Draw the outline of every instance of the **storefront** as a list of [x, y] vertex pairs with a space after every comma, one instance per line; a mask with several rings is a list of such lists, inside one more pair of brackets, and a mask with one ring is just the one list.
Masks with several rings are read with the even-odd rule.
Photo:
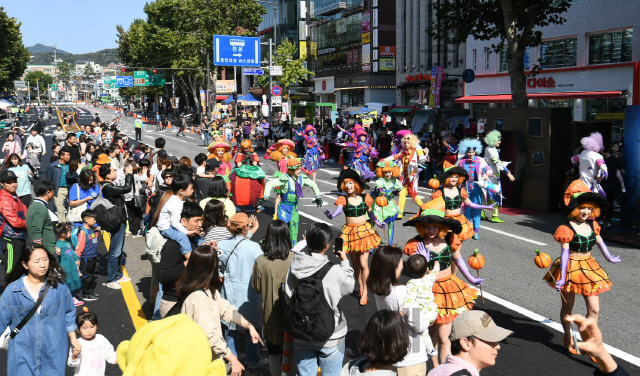
[[[548, 69], [534, 77], [527, 78], [527, 95], [529, 107], [542, 108], [571, 108], [574, 121], [618, 120], [623, 119], [626, 105], [639, 105], [640, 83], [640, 63], [631, 62], [601, 66], [558, 69]], [[483, 111], [490, 107], [509, 107], [511, 102], [510, 80], [508, 73], [491, 75], [477, 76], [474, 82], [465, 84], [465, 96], [456, 100], [457, 103], [464, 103], [471, 111], [471, 117], [480, 117]]]
[[[429, 102], [429, 98], [431, 86], [431, 74], [420, 73], [418, 74], [405, 76], [405, 81], [398, 83], [398, 87], [400, 92], [401, 103], [407, 106], [417, 106], [425, 109]], [[440, 98], [441, 108], [449, 109], [462, 107], [456, 104], [455, 99], [459, 97], [458, 90], [458, 79], [443, 79]]]
[[395, 74], [369, 73], [358, 74], [346, 76], [340, 76], [335, 78], [335, 87], [337, 103], [340, 107], [363, 107], [365, 103], [374, 102], [390, 103], [395, 97]]
[[335, 79], [333, 76], [329, 77], [313, 78], [314, 86], [314, 91], [311, 93], [315, 95], [315, 102], [336, 103], [335, 84]]

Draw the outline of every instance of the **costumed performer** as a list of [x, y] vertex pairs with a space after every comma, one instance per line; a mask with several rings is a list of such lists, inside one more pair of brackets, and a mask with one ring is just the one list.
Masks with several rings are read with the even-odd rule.
[[555, 240], [561, 243], [561, 255], [549, 269], [555, 280], [555, 285], [548, 272], [543, 279], [552, 287], [560, 291], [566, 301], [562, 300], [561, 313], [561, 320], [564, 331], [564, 344], [571, 354], [576, 354], [575, 345], [572, 341], [570, 328], [572, 324], [565, 319], [572, 314], [576, 295], [583, 295], [587, 308], [587, 318], [592, 317], [597, 321], [599, 313], [599, 294], [610, 289], [612, 284], [607, 274], [591, 254], [592, 246], [597, 245], [606, 260], [612, 263], [617, 263], [621, 261], [619, 256], [612, 256], [608, 250], [600, 235], [600, 227], [595, 220], [608, 205], [604, 197], [597, 193], [590, 192], [590, 187], [580, 180], [575, 180], [570, 184], [565, 193], [564, 199], [566, 206], [564, 213], [569, 219], [566, 223], [558, 227], [554, 235]]
[[316, 171], [322, 167], [322, 160], [324, 155], [317, 138], [315, 135], [315, 129], [312, 124], [308, 124], [302, 133], [296, 131], [296, 133], [304, 139], [306, 147], [305, 160], [304, 167], [312, 176], [314, 183], [316, 179]]
[[[271, 146], [267, 151], [265, 158], [270, 157], [268, 158], [277, 163], [278, 169], [274, 174], [274, 179], [277, 179], [279, 176], [288, 172], [287, 158], [297, 158], [297, 155], [293, 151], [295, 144], [290, 139], [281, 139]], [[275, 206], [277, 208], [280, 201], [280, 195], [277, 194]], [[273, 220], [277, 220], [277, 210], [273, 216]], [[279, 194], [278, 188], [275, 188], [275, 193]]]
[[[379, 161], [376, 167], [376, 175], [378, 178], [376, 181], [376, 186], [373, 192], [374, 200], [373, 207], [373, 211], [378, 221], [388, 224], [387, 225], [388, 244], [392, 246], [394, 235], [394, 223], [400, 212], [398, 206], [394, 200], [394, 196], [403, 189], [402, 183], [397, 179], [400, 175], [400, 167], [393, 161]], [[387, 200], [387, 206], [382, 207], [377, 205], [374, 199], [380, 196]]]
[[[472, 202], [465, 188], [461, 187], [468, 179], [469, 175], [466, 170], [460, 167], [452, 167], [447, 169], [444, 173], [440, 175], [441, 187], [432, 193], [432, 200], [443, 197], [445, 205], [445, 217], [457, 220], [462, 226], [462, 230], [459, 236], [461, 242], [471, 238], [475, 235], [474, 229], [472, 225], [462, 212], [461, 208], [463, 203], [467, 207], [474, 209], [492, 209], [492, 206], [486, 206]], [[429, 202], [422, 206], [419, 214], [423, 214]]]
[[386, 229], [386, 224], [380, 222], [375, 216], [372, 209], [373, 201], [370, 195], [363, 193], [366, 186], [364, 180], [355, 170], [348, 168], [341, 171], [338, 178], [337, 189], [347, 195], [341, 196], [335, 201], [336, 209], [333, 213], [327, 209], [324, 213], [330, 220], [335, 218], [344, 211], [346, 218], [346, 224], [341, 228], [340, 237], [343, 241], [343, 249], [349, 253], [353, 264], [355, 277], [360, 287], [359, 293], [360, 305], [366, 305], [368, 301], [368, 294], [366, 283], [369, 272], [368, 264], [370, 251], [380, 245], [380, 237], [368, 219], [381, 228]]
[[604, 196], [606, 196], [604, 191], [600, 185], [600, 181], [608, 176], [608, 170], [603, 157], [600, 153], [604, 148], [602, 135], [598, 132], [594, 132], [590, 136], [582, 138], [580, 142], [584, 149], [579, 155], [575, 155], [571, 160], [574, 168], [578, 169], [580, 178], [589, 188], [591, 192], [596, 192]]
[[419, 206], [423, 205], [422, 200], [417, 196], [418, 192], [419, 176], [419, 165], [423, 164], [427, 161], [428, 151], [419, 147], [419, 141], [416, 136], [409, 132], [402, 140], [403, 147], [401, 152], [386, 158], [385, 161], [396, 161], [401, 167], [401, 180], [403, 187], [399, 195], [399, 212], [398, 219], [402, 219], [406, 202], [407, 195], [410, 194], [413, 201]]
[[232, 158], [230, 153], [231, 149], [231, 146], [225, 142], [221, 141], [217, 141], [211, 143], [208, 147], [209, 154], [208, 159], [215, 159], [220, 162], [220, 166], [217, 171], [217, 175], [224, 176], [227, 180], [232, 168], [231, 162]]
[[[498, 206], [502, 206], [502, 198], [503, 200], [500, 173], [505, 172], [510, 181], [514, 181], [515, 179], [511, 172], [507, 169], [507, 165], [511, 162], [504, 162], [500, 160], [499, 153], [499, 148], [501, 144], [501, 132], [497, 130], [492, 130], [485, 136], [484, 140], [486, 145], [484, 156], [485, 161], [493, 171], [493, 175], [489, 176], [487, 180], [478, 182], [478, 185], [486, 191], [486, 203], [498, 203], [492, 210], [492, 215], [489, 221], [496, 223], [505, 223], [499, 217], [499, 211]], [[487, 219], [483, 209], [481, 212], [481, 218]]]
[[336, 143], [336, 145], [346, 148], [353, 148], [349, 167], [353, 169], [361, 175], [366, 182], [377, 176], [369, 168], [369, 157], [376, 154], [375, 150], [367, 141], [368, 135], [362, 127], [356, 126], [355, 133], [351, 133], [344, 130], [353, 140], [353, 142], [340, 143]]
[[470, 273], [465, 262], [460, 253], [461, 243], [457, 235], [462, 231], [462, 224], [453, 218], [446, 218], [444, 211], [445, 205], [444, 201], [441, 197], [427, 203], [422, 215], [403, 224], [405, 226], [414, 226], [418, 232], [417, 236], [407, 242], [403, 252], [410, 256], [417, 253], [426, 257], [429, 264], [429, 269], [433, 269], [436, 261], [440, 263], [440, 270], [432, 289], [438, 309], [438, 317], [429, 330], [433, 343], [438, 345], [440, 364], [444, 363], [452, 345], [449, 339], [452, 323], [458, 315], [473, 308], [474, 301], [478, 294], [477, 290], [471, 288], [452, 272], [453, 263], [470, 283], [477, 286], [482, 286], [484, 279], [475, 277]]
[[244, 212], [244, 206], [253, 205], [258, 199], [263, 197], [265, 173], [259, 166], [260, 159], [257, 154], [253, 151], [251, 141], [247, 139], [241, 142], [239, 151], [235, 157], [235, 162], [236, 166], [232, 171], [230, 175], [232, 199], [230, 200]]
[[[469, 198], [471, 202], [480, 205], [483, 203], [483, 194], [482, 190], [477, 184], [488, 179], [488, 176], [494, 173], [484, 159], [478, 156], [482, 151], [482, 145], [479, 140], [467, 138], [460, 142], [459, 153], [465, 153], [463, 157], [459, 159], [456, 165], [463, 168], [467, 172], [468, 177], [465, 183], [467, 192], [469, 192]], [[472, 208], [469, 206], [465, 206], [465, 215], [472, 224], [474, 232], [473, 239], [479, 240], [480, 215], [481, 210]]]
[[403, 149], [403, 138], [413, 133], [409, 130], [401, 130], [397, 132], [396, 132], [394, 136], [393, 137], [393, 149], [391, 153], [392, 155], [399, 154]]
[[223, 141], [223, 139], [222, 135], [220, 131], [215, 130], [211, 132], [211, 136], [210, 137], [213, 143], [214, 142]]

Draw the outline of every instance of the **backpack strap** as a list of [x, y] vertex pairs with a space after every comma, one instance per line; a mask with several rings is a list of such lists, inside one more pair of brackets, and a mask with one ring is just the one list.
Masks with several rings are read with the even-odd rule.
[[315, 273], [314, 274], [313, 276], [321, 280], [324, 279], [324, 278], [329, 271], [334, 265], [334, 264], [328, 261], [328, 262], [324, 264], [322, 268]]
[[45, 282], [44, 290], [39, 296], [33, 307], [31, 309], [15, 328], [11, 331], [10, 336], [11, 339], [15, 338], [15, 337], [33, 316], [42, 303], [48, 292], [50, 288], [50, 284], [47, 282]]

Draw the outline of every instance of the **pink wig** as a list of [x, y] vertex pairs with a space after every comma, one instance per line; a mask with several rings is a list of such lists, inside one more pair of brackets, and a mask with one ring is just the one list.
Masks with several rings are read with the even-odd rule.
[[583, 148], [587, 150], [595, 152], [599, 152], [603, 150], [603, 140], [602, 135], [598, 132], [593, 132], [590, 136], [582, 138], [580, 142]]
[[408, 135], [410, 135], [412, 134], [410, 130], [400, 130], [394, 135], [394, 139], [401, 140]]

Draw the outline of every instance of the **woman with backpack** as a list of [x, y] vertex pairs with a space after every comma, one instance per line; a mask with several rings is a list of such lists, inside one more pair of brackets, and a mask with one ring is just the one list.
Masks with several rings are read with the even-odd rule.
[[[345, 339], [347, 332], [347, 324], [345, 316], [338, 306], [341, 298], [352, 293], [355, 285], [354, 272], [348, 260], [344, 249], [336, 249], [335, 251], [340, 260], [340, 265], [335, 265], [330, 263], [326, 254], [330, 249], [333, 235], [329, 226], [324, 223], [314, 223], [307, 229], [305, 241], [299, 242], [296, 248], [308, 247], [303, 252], [296, 252], [284, 286], [284, 306], [285, 316], [294, 339], [293, 346], [299, 376], [315, 376], [320, 365], [323, 376], [338, 376], [341, 372], [345, 349]], [[313, 304], [306, 305], [304, 313], [296, 308], [301, 302], [295, 298], [300, 293], [309, 293], [310, 282], [320, 279], [324, 295], [311, 300]], [[306, 324], [298, 325], [303, 317], [313, 317], [310, 321], [316, 325], [313, 333], [306, 331]]]
[[[218, 243], [218, 248], [221, 253], [220, 260], [222, 265], [221, 270], [224, 280], [221, 292], [222, 297], [238, 308], [239, 313], [258, 328], [262, 328], [261, 311], [261, 296], [257, 292], [250, 288], [251, 278], [255, 259], [264, 254], [259, 244], [247, 239], [252, 223], [246, 213], [237, 213], [230, 218], [228, 229], [233, 237]], [[246, 359], [248, 368], [253, 369], [262, 367], [268, 364], [268, 359], [260, 359], [257, 345], [246, 340]], [[227, 343], [232, 352], [237, 356], [236, 345], [239, 330], [234, 323], [230, 323], [226, 338]]]
[[[216, 250], [209, 246], [202, 246], [193, 250], [185, 269], [178, 280], [176, 286], [178, 297], [184, 299], [178, 312], [186, 315], [199, 325], [205, 333], [211, 346], [213, 362], [220, 358], [226, 359], [231, 365], [231, 376], [240, 376], [244, 368], [235, 355], [230, 349], [224, 339], [220, 320], [230, 323], [234, 323], [248, 330], [250, 338], [246, 338], [247, 342], [260, 343], [264, 345], [254, 326], [241, 315], [237, 314], [238, 309], [222, 298], [219, 292], [221, 281], [217, 274], [219, 262]], [[174, 312], [169, 311], [168, 316]]]
[[283, 306], [279, 295], [280, 287], [284, 283], [293, 260], [294, 254], [291, 250], [291, 243], [288, 224], [281, 220], [275, 220], [268, 225], [266, 235], [261, 244], [264, 254], [257, 258], [254, 265], [251, 282], [252, 288], [262, 295], [262, 317], [265, 324], [264, 331], [269, 357], [269, 366], [272, 375], [277, 375], [281, 373], [282, 346], [287, 325], [284, 316]]

